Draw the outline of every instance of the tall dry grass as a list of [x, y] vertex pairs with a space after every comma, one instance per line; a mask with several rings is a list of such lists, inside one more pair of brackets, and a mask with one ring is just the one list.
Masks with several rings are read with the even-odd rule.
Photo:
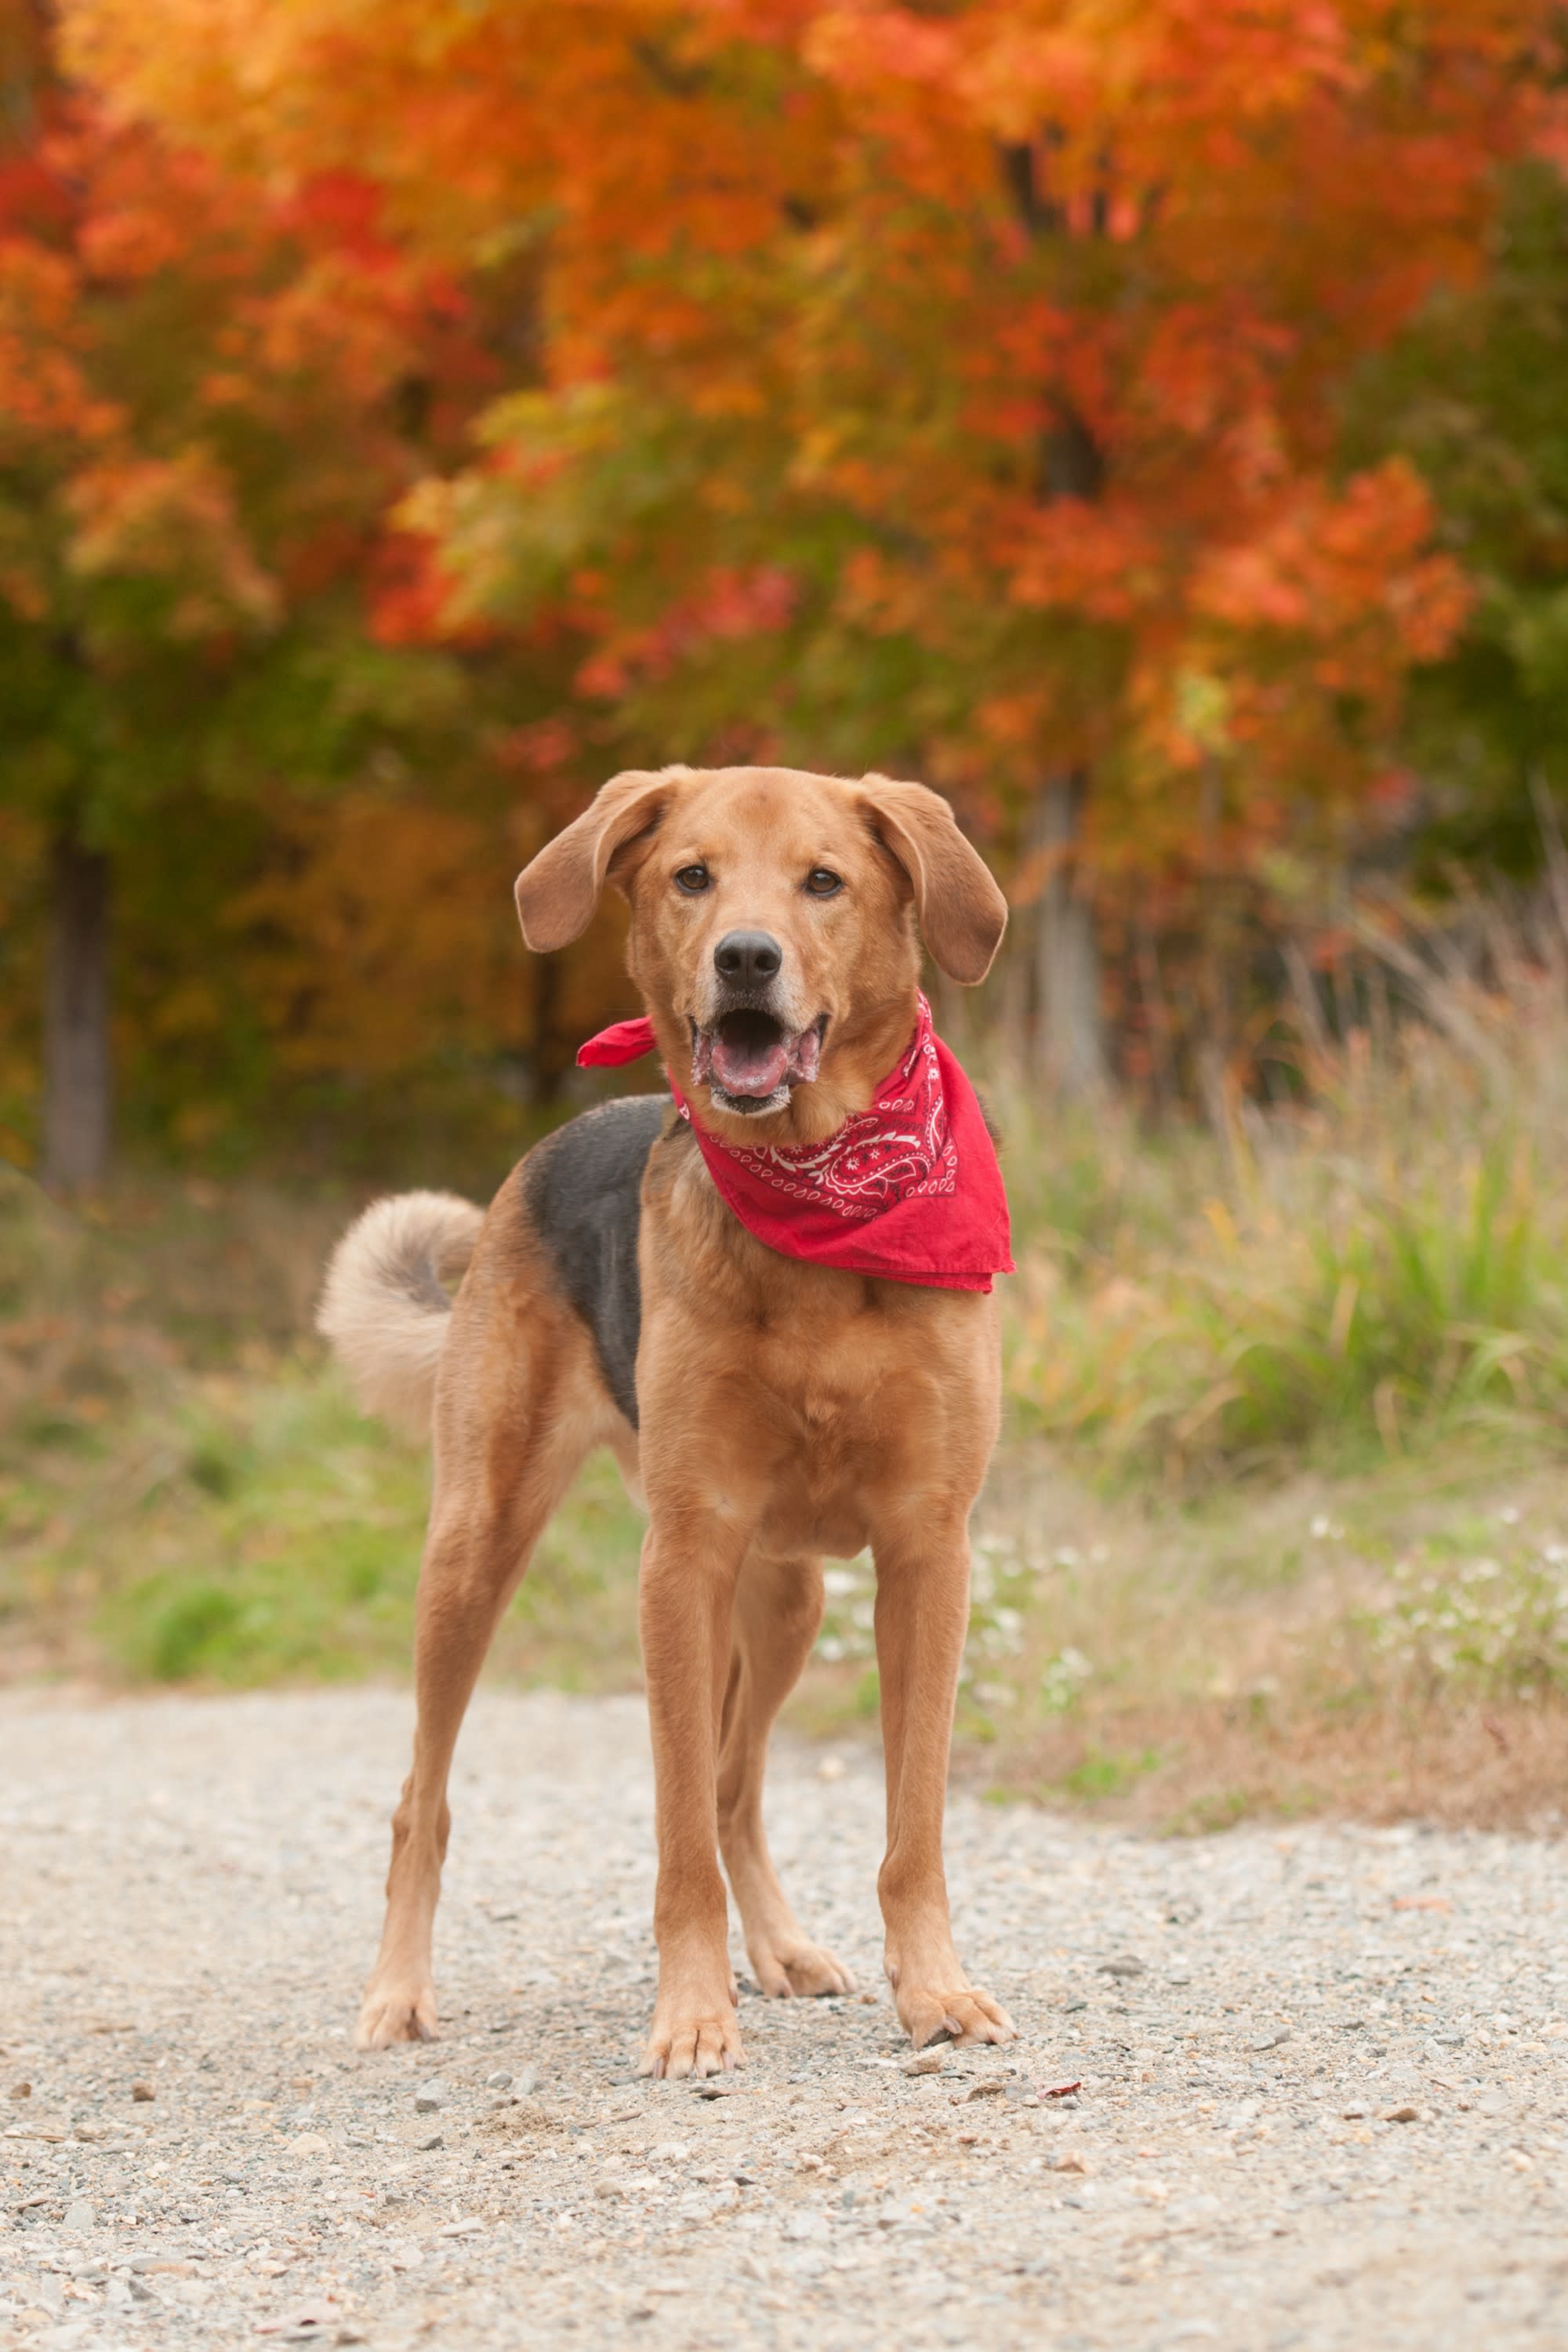
[[1153, 1129], [1125, 1102], [1055, 1112], [1004, 1068], [998, 1077], [1022, 1268], [1009, 1301], [1008, 1389], [1023, 1424], [1129, 1475], [1154, 1475], [1174, 1490], [1306, 1459], [1363, 1463], [1490, 1432], [1558, 1449], [1568, 1396], [1568, 933], [1551, 902], [1472, 905], [1436, 922], [1363, 910], [1351, 1021], [1337, 1028], [1300, 964], [1270, 1046], [1289, 1084], [1268, 1106], [1230, 1083], [1216, 1122]]

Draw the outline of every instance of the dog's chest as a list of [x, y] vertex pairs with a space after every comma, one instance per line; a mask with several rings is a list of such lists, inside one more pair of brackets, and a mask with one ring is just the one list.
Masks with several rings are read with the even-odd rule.
[[889, 1388], [908, 1390], [911, 1354], [902, 1328], [891, 1318], [867, 1314], [836, 1315], [822, 1312], [820, 1301], [815, 1313], [790, 1312], [754, 1324], [750, 1339], [752, 1378], [795, 1421], [815, 1448], [847, 1448], [875, 1441], [887, 1423]]
[[857, 1551], [896, 1499], [905, 1510], [970, 1475], [994, 1438], [997, 1379], [994, 1301], [986, 1296], [864, 1278], [785, 1256], [761, 1244], [722, 1207], [700, 1170], [687, 1160], [681, 1182], [645, 1190], [644, 1329], [637, 1372], [644, 1434], [674, 1493], [710, 1495], [730, 1508], [757, 1507], [773, 1541], [837, 1553]]
[[784, 1549], [849, 1558], [872, 1539], [890, 1497], [916, 1496], [949, 1451], [945, 1401], [927, 1372], [881, 1330], [868, 1329], [859, 1321], [815, 1334], [784, 1333], [765, 1338], [757, 1353], [752, 1386], [751, 1436], [739, 1438], [742, 1464], [761, 1470], [765, 1484], [760, 1518], [770, 1542]]

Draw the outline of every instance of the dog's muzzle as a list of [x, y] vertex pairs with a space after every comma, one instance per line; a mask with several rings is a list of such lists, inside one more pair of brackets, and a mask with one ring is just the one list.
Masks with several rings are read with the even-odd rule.
[[818, 1076], [826, 1014], [803, 1030], [791, 1032], [773, 1013], [756, 1004], [737, 1004], [727, 1008], [703, 1027], [691, 1022], [693, 1082], [707, 1085], [718, 1108], [751, 1116], [785, 1106], [794, 1085], [813, 1082]]

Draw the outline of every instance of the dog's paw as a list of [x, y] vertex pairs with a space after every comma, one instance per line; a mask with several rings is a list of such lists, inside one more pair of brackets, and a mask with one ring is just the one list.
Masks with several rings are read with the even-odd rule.
[[826, 1997], [853, 1993], [856, 1985], [850, 1972], [827, 1950], [798, 1937], [748, 1948], [748, 1955], [761, 1991], [770, 1998]]
[[405, 2042], [429, 2042], [438, 2038], [434, 1988], [427, 1983], [413, 1987], [372, 1985], [367, 1990], [355, 2030], [355, 2046], [362, 2050], [377, 2050]]
[[964, 1985], [947, 1990], [910, 1982], [900, 1981], [894, 1991], [897, 2011], [916, 2049], [944, 2041], [961, 2044], [1005, 2042], [1016, 2038], [1016, 2029], [1006, 2011], [985, 1991]]
[[661, 2009], [656, 2015], [640, 2072], [647, 2077], [677, 2079], [691, 2076], [704, 2077], [732, 2070], [742, 2063], [742, 2044], [732, 2005], [721, 2010], [666, 2017]]

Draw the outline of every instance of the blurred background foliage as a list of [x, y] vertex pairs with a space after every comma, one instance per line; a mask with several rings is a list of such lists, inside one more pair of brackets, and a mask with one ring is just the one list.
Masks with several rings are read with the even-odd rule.
[[[1560, 13], [1541, 0], [1346, 0], [1261, 11], [1246, 0], [0, 0], [0, 1150], [17, 1172], [0, 1201], [1, 1602], [24, 1664], [234, 1680], [392, 1666], [405, 1652], [424, 1486], [418, 1461], [353, 1419], [303, 1337], [321, 1253], [354, 1202], [403, 1181], [490, 1189], [521, 1147], [590, 1096], [572, 1060], [583, 1034], [632, 1008], [613, 908], [564, 956], [525, 959], [510, 911], [515, 870], [618, 766], [760, 760], [919, 775], [945, 792], [1009, 890], [1010, 942], [985, 990], [937, 1009], [1005, 1113], [1022, 1269], [1007, 1300], [1009, 1431], [991, 1502], [963, 1726], [1005, 1780], [1208, 1820], [1251, 1803], [1428, 1801], [1510, 1819], [1540, 1802], [1542, 1738], [1563, 1684], [1553, 1516], [1568, 1367], [1568, 124]], [[626, 1507], [590, 1480], [508, 1632], [507, 1667], [589, 1682], [635, 1673]], [[807, 1708], [837, 1724], [874, 1708], [858, 1570], [845, 1570]]]
[[1231, 1071], [1250, 1090], [1285, 944], [1324, 971], [1362, 888], [1452, 895], [1452, 870], [1532, 877], [1562, 776], [1563, 491], [1557, 402], [1565, 245], [1559, 20], [1537, 0], [1443, 0], [1416, 15], [1356, 0], [1309, 14], [1146, 0], [1110, 17], [1080, 0], [871, 7], [858, 0], [625, 0], [595, 8], [344, 0], [3, 0], [4, 167], [0, 182], [1, 1125], [13, 1158], [79, 1183], [107, 1166], [112, 1082], [121, 1150], [216, 1169], [344, 1166], [414, 1101], [488, 1152], [521, 1106], [549, 1118], [580, 1029], [626, 1003], [607, 929], [548, 972], [522, 971], [507, 918], [506, 876], [619, 764], [746, 759], [917, 773], [945, 790], [1008, 882], [1018, 919], [990, 1016], [1052, 1087], [1134, 1087], [1203, 1110]]

